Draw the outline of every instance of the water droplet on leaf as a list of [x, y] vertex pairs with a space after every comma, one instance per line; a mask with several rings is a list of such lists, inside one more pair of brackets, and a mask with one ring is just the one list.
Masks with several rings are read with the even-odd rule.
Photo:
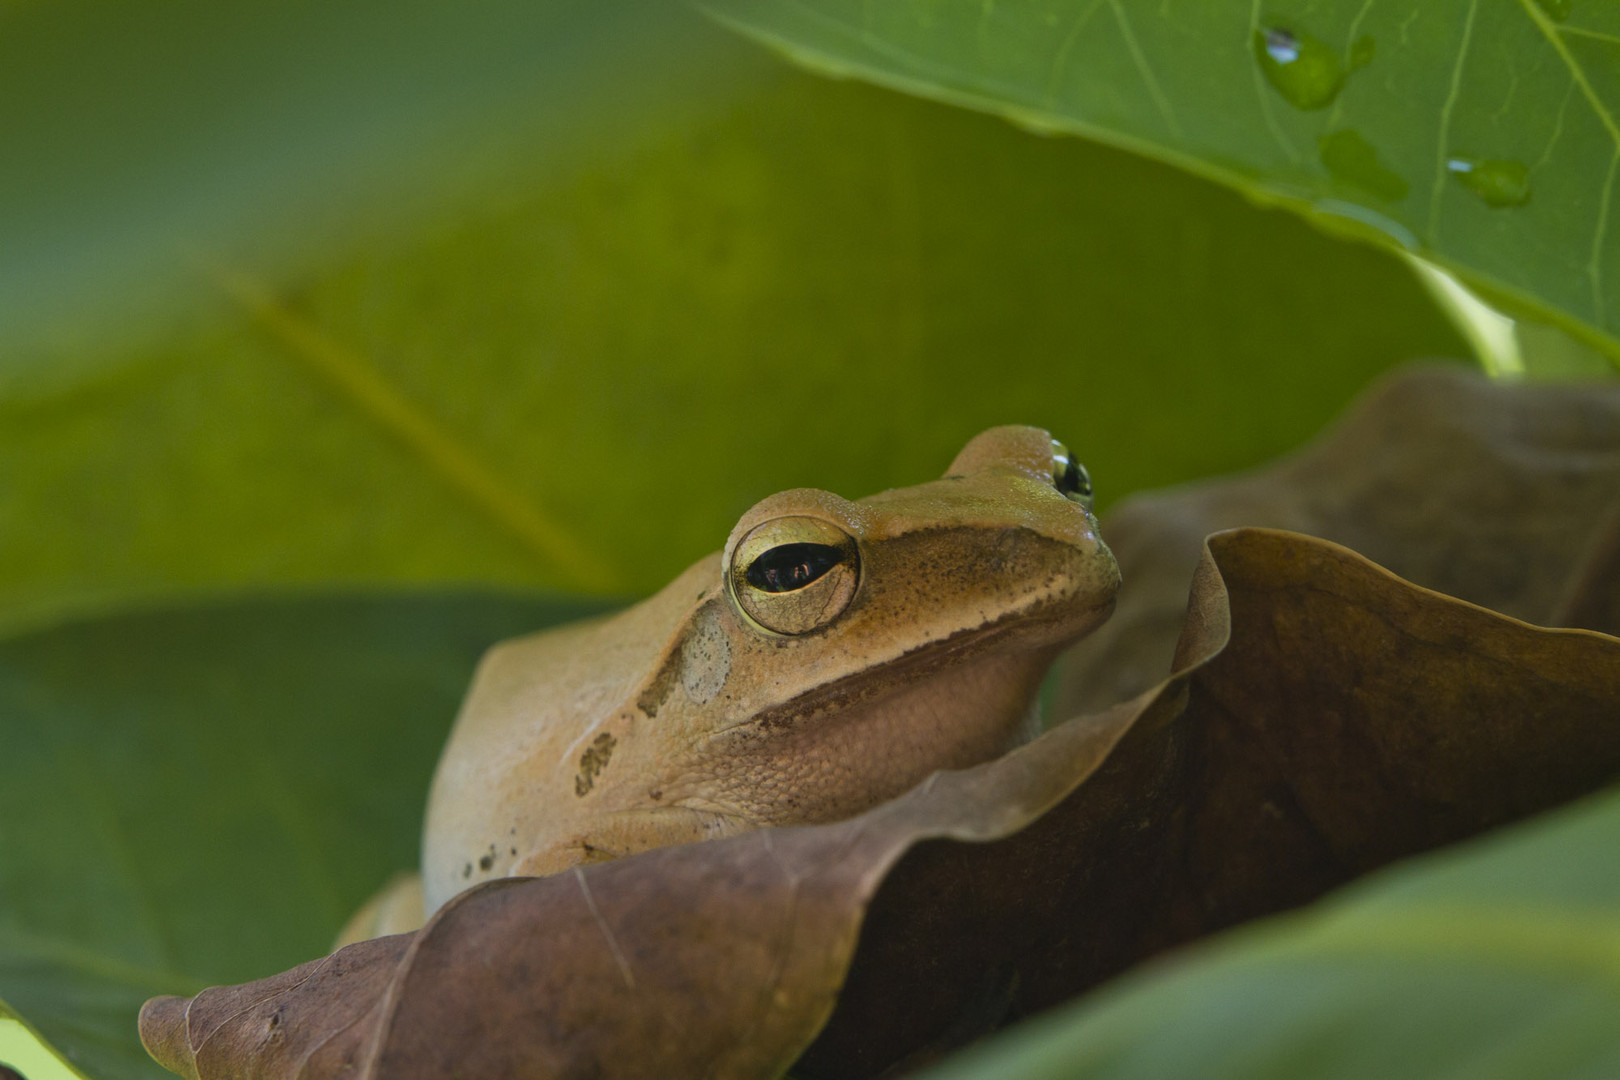
[[1335, 99], [1343, 85], [1344, 69], [1335, 51], [1319, 40], [1305, 33], [1278, 27], [1255, 31], [1253, 42], [1255, 56], [1267, 80], [1291, 104], [1303, 110], [1313, 110], [1326, 107]]
[[1348, 68], [1352, 72], [1369, 65], [1374, 58], [1376, 50], [1375, 40], [1370, 35], [1362, 35], [1351, 45]]
[[1278, 64], [1288, 64], [1299, 59], [1300, 47], [1297, 37], [1290, 31], [1280, 28], [1267, 31], [1264, 36], [1264, 50]]
[[1549, 17], [1555, 21], [1561, 22], [1567, 19], [1571, 13], [1573, 5], [1573, 0], [1536, 0], [1537, 6]]
[[1334, 175], [1387, 202], [1395, 202], [1407, 197], [1409, 186], [1405, 180], [1378, 161], [1376, 149], [1356, 131], [1345, 129], [1322, 136], [1319, 140], [1319, 151], [1322, 162]]
[[1448, 169], [1466, 188], [1491, 207], [1498, 208], [1523, 205], [1530, 196], [1529, 169], [1522, 162], [1507, 160], [1478, 160], [1455, 157], [1446, 162]]

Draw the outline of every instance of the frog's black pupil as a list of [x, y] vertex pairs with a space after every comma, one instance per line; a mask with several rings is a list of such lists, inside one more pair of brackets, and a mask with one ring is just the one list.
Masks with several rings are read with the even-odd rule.
[[1084, 468], [1074, 458], [1068, 458], [1062, 476], [1058, 484], [1059, 491], [1065, 494], [1076, 494], [1089, 497], [1092, 493], [1092, 486], [1089, 476]]
[[788, 543], [771, 548], [755, 559], [746, 570], [746, 577], [750, 585], [762, 591], [770, 593], [783, 593], [803, 588], [818, 579], [843, 560], [844, 552], [836, 546], [813, 543]]

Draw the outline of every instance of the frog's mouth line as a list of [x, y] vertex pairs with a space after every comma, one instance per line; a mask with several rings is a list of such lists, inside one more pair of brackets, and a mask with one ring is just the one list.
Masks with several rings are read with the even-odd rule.
[[[1003, 642], [1024, 635], [1038, 637], [1055, 624], [1080, 619], [1086, 629], [1050, 645], [1032, 647], [1031, 656], [1047, 654], [1043, 668], [1062, 651], [1107, 619], [1115, 604], [1113, 595], [1106, 600], [1076, 613], [1063, 599], [1043, 600], [1036, 608], [1009, 613], [994, 621], [914, 648], [881, 666], [894, 676], [880, 689], [873, 689], [864, 674], [850, 676], [806, 693], [710, 733], [709, 741], [752, 727], [764, 730], [790, 728], [817, 714], [839, 713], [910, 688], [946, 667], [977, 658]], [[1066, 607], [1061, 614], [1040, 615], [1040, 607]]]

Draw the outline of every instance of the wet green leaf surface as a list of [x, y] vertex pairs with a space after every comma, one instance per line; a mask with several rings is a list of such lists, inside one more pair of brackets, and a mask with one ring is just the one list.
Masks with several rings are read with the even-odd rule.
[[[1037, 5], [872, 4], [850, 0], [707, 0], [705, 9], [816, 70], [847, 74], [999, 114], [1042, 129], [1075, 133], [1133, 149], [1433, 259], [1507, 300], [1606, 336], [1612, 351], [1620, 328], [1620, 248], [1615, 200], [1620, 157], [1620, 9], [1609, 3], [1453, 0], [1415, 6], [1366, 4], [1348, 0], [1240, 0], [1152, 7], [1109, 0], [1065, 0]], [[1347, 142], [1353, 137], [1358, 166], [1345, 169]]]
[[147, 996], [257, 975], [325, 950], [343, 919], [393, 871], [414, 866], [427, 780], [478, 654], [494, 640], [600, 609], [600, 604], [447, 595], [265, 600], [115, 618], [48, 631], [0, 644], [0, 997], [95, 1080], [162, 1076], [135, 1041], [134, 1016]]

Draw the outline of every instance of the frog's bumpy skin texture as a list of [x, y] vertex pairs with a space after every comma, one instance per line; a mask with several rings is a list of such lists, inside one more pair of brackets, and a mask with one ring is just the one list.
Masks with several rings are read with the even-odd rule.
[[[1051, 436], [1037, 428], [1003, 426], [969, 442], [942, 479], [852, 502], [822, 490], [802, 489], [771, 495], [742, 516], [722, 553], [702, 559], [659, 593], [618, 615], [502, 643], [485, 656], [437, 770], [423, 839], [426, 912], [473, 883], [508, 874], [550, 874], [577, 864], [766, 826], [836, 821], [899, 795], [938, 769], [967, 767], [1003, 753], [1021, 738], [1039, 681], [1057, 652], [1108, 617], [1119, 572], [1088, 511], [1053, 488]], [[773, 635], [742, 615], [723, 584], [727, 562], [739, 541], [763, 522], [790, 516], [817, 517], [855, 538], [860, 578], [853, 599], [818, 629], [796, 636]]]

